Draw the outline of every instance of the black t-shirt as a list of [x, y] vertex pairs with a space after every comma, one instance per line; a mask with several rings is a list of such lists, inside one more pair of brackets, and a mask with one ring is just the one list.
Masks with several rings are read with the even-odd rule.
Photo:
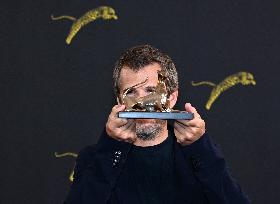
[[128, 204], [136, 204], [140, 203], [149, 204], [158, 204], [156, 203], [165, 204], [174, 203], [174, 178], [173, 139], [169, 136], [166, 140], [159, 144], [154, 146], [145, 147], [133, 146], [129, 153], [121, 174], [117, 182], [117, 184], [113, 192], [109, 203]]

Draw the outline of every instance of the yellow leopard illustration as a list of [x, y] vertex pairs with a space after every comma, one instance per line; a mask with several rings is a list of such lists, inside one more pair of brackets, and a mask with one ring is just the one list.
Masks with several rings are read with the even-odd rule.
[[[75, 153], [69, 152], [58, 154], [56, 151], [55, 153], [55, 157], [60, 158], [58, 157], [63, 157], [70, 156], [76, 158], [77, 158], [78, 155]], [[71, 171], [69, 178], [69, 179], [72, 183], [74, 179], [73, 175], [74, 177], [74, 171], [75, 165]]]
[[51, 17], [52, 20], [56, 20], [67, 19], [73, 21], [70, 31], [66, 39], [66, 43], [69, 44], [70, 44], [73, 38], [78, 32], [82, 27], [99, 18], [101, 18], [105, 20], [116, 19], [114, 20], [118, 19], [117, 14], [116, 16], [115, 11], [113, 8], [106, 6], [102, 6], [95, 9], [93, 9], [87, 12], [79, 18], [77, 19], [74, 17], [65, 15], [56, 17], [55, 18], [52, 14]]
[[227, 77], [221, 82], [217, 85], [215, 83], [207, 81], [198, 82], [196, 83], [192, 81], [191, 83], [193, 86], [208, 85], [214, 87], [211, 92], [209, 99], [206, 104], [205, 107], [208, 111], [209, 110], [214, 102], [220, 95], [222, 93], [232, 87], [238, 84], [247, 85], [256, 85], [256, 82], [254, 78], [253, 74], [246, 72], [238, 72], [238, 73], [231, 75]]

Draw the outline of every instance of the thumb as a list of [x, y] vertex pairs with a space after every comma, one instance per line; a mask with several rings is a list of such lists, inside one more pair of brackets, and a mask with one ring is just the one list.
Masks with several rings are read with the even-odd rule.
[[192, 107], [191, 103], [186, 103], [185, 106], [185, 110], [188, 112], [194, 112], [194, 110], [195, 112], [194, 107]]
[[123, 111], [125, 109], [125, 105], [121, 104], [123, 105], [118, 105], [116, 110], [118, 111], [116, 112]]
[[185, 106], [186, 111], [192, 113], [193, 113], [195, 118], [201, 118], [195, 107], [193, 107], [190, 103], [186, 103]]

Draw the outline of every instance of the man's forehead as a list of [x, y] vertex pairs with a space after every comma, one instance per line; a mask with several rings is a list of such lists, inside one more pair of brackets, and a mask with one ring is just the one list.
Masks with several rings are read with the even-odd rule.
[[157, 81], [158, 77], [157, 71], [162, 69], [159, 67], [161, 66], [151, 65], [153, 66], [148, 66], [144, 67], [141, 69], [136, 71], [131, 69], [128, 67], [123, 67], [120, 74], [120, 81], [119, 79], [120, 85], [120, 89], [123, 90], [130, 87], [134, 85], [145, 81], [148, 76], [148, 80], [146, 86], [156, 86]]
[[133, 69], [128, 66], [124, 66], [121, 70], [120, 74], [120, 78], [124, 77], [131, 74], [135, 76], [140, 75], [140, 76], [144, 75], [148, 75], [157, 77], [157, 71], [160, 71], [161, 69], [160, 65], [157, 63], [153, 63], [136, 70], [138, 69]]

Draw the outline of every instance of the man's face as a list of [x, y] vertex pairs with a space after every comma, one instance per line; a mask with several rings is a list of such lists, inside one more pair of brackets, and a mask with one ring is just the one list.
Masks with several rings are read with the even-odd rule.
[[[137, 72], [132, 70], [125, 66], [121, 71], [120, 76], [119, 86], [120, 90], [120, 95], [122, 95], [126, 89], [134, 85], [142, 82], [148, 77], [147, 83], [134, 89], [127, 95], [139, 98], [137, 97], [142, 97], [148, 95], [154, 91], [158, 81], [158, 75], [157, 71], [162, 69], [158, 63], [154, 63], [144, 67]], [[143, 140], [153, 140], [158, 134], [162, 132], [166, 125], [166, 121], [157, 119], [135, 119], [136, 129], [136, 133], [137, 137]]]

